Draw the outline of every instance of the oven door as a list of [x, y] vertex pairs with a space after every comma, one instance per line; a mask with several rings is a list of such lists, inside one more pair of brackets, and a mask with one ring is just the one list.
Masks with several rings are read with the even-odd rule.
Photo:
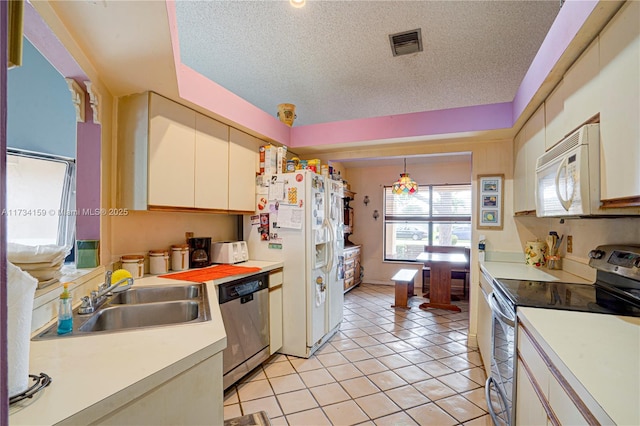
[[485, 393], [489, 412], [495, 425], [513, 425], [514, 421], [513, 403], [515, 399], [515, 388], [516, 336], [515, 331], [516, 323], [515, 308], [508, 302], [504, 300], [493, 291], [488, 299], [492, 312], [492, 347], [491, 374], [485, 385]]

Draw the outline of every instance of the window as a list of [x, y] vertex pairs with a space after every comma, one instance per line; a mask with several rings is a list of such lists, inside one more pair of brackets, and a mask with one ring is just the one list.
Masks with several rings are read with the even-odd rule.
[[471, 184], [462, 185], [420, 185], [417, 194], [409, 197], [394, 196], [391, 191], [391, 187], [384, 187], [385, 208], [384, 213], [384, 231], [385, 251], [384, 260], [390, 260], [415, 261], [417, 255], [424, 251], [424, 246], [429, 245], [471, 247]]
[[7, 241], [33, 246], [52, 244], [73, 247], [75, 231], [75, 160], [51, 155], [33, 153], [21, 150], [7, 149], [7, 199], [5, 215], [7, 219]]

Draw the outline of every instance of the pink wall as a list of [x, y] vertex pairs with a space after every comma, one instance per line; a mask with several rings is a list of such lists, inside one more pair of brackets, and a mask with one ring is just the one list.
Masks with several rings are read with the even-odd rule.
[[180, 57], [175, 0], [166, 0], [180, 96], [238, 124], [293, 148], [378, 140], [383, 140], [511, 128], [549, 74], [555, 64], [597, 4], [597, 0], [568, 0], [564, 4], [520, 86], [512, 102], [452, 109], [325, 123], [289, 128], [281, 124], [278, 120], [181, 63]]
[[[76, 153], [76, 178], [76, 208], [81, 212], [88, 210], [95, 212], [100, 209], [101, 179], [101, 126], [92, 122], [93, 111], [90, 106], [88, 93], [85, 97], [85, 123], [77, 122]], [[100, 239], [100, 214], [91, 215], [81, 214], [76, 217], [76, 239]]]
[[[8, 351], [8, 322], [7, 318], [8, 304], [7, 281], [6, 242], [6, 216], [1, 214], [0, 221], [0, 242], [0, 426], [8, 425], [8, 363], [7, 359]], [[0, 21], [2, 30], [0, 37], [0, 182], [6, 182], [6, 169], [7, 105], [7, 33], [6, 26], [8, 14], [8, 2], [2, 1], [0, 5]], [[4, 210], [6, 206], [6, 188], [3, 183], [0, 187], [0, 210]]]
[[243, 127], [258, 133], [266, 138], [277, 141], [290, 147], [290, 128], [271, 115], [258, 108], [182, 63], [180, 57], [180, 51], [177, 26], [176, 7], [174, 0], [166, 0], [167, 10], [171, 36], [174, 60], [178, 82], [179, 97], [202, 107]]
[[494, 104], [414, 113], [318, 124], [291, 128], [292, 147], [300, 147], [335, 144], [373, 140], [402, 138], [424, 136], [507, 128], [512, 127], [511, 103]]
[[73, 78], [80, 83], [88, 79], [85, 73], [60, 41], [29, 2], [24, 2], [24, 34], [29, 40], [63, 77]]
[[556, 63], [580, 29], [586, 20], [598, 4], [598, 0], [570, 0], [565, 2], [526, 74], [513, 100], [513, 112], [514, 122], [520, 116]]
[[[89, 105], [89, 97], [85, 95], [85, 115], [86, 119], [84, 123], [77, 123], [76, 144], [76, 158], [77, 162], [76, 177], [76, 205], [80, 212], [84, 209], [100, 209], [100, 203], [101, 127], [92, 122], [92, 111]], [[82, 88], [88, 79], [86, 74], [29, 2], [24, 2], [24, 33], [29, 40], [64, 78], [73, 78]], [[76, 220], [76, 239], [100, 239], [100, 216], [77, 215]], [[71, 102], [71, 93], [69, 93], [69, 102]]]

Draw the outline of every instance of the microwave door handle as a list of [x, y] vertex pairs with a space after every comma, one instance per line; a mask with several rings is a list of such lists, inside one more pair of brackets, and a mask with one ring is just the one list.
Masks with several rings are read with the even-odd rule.
[[559, 187], [560, 173], [564, 170], [568, 180], [569, 177], [567, 171], [567, 167], [568, 157], [565, 157], [560, 164], [556, 173], [555, 182], [555, 189], [557, 197], [561, 204], [563, 208], [567, 211], [570, 209], [573, 197], [573, 194], [567, 200], [563, 199], [560, 193]]

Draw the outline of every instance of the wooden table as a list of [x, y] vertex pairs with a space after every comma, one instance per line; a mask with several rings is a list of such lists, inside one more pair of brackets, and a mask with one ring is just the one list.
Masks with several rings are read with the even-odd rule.
[[422, 309], [433, 308], [445, 309], [460, 312], [461, 310], [458, 306], [451, 304], [451, 271], [454, 266], [464, 266], [467, 262], [467, 257], [461, 253], [440, 253], [424, 252], [417, 256], [416, 260], [425, 263], [430, 269], [430, 297], [429, 301], [418, 306]]

